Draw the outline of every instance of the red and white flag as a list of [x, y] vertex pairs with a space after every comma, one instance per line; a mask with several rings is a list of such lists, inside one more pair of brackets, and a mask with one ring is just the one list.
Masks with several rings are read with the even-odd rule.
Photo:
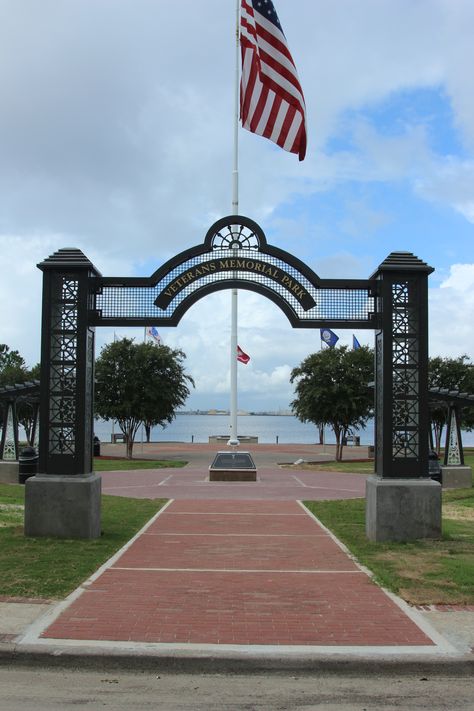
[[299, 155], [300, 161], [304, 159], [306, 152], [306, 114], [304, 98], [293, 59], [288, 49], [285, 37], [272, 1], [268, 0], [241, 0], [240, 40], [241, 46], [242, 68], [240, 98], [240, 116], [243, 127], [252, 132], [267, 138], [286, 150]]
[[250, 356], [248, 355], [237, 345], [237, 360], [245, 364], [247, 364], [250, 360]]

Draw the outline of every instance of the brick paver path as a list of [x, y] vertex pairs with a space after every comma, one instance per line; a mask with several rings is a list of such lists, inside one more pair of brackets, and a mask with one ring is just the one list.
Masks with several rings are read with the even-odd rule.
[[365, 476], [359, 474], [281, 469], [277, 466], [259, 466], [258, 471], [258, 478], [256, 482], [209, 482], [207, 468], [192, 465], [182, 469], [141, 470], [114, 472], [101, 472], [103, 493], [138, 498], [197, 499], [234, 499], [251, 501], [260, 500], [320, 500], [365, 497]]
[[115, 562], [90, 585], [41, 636], [46, 638], [197, 644], [355, 646], [433, 645], [433, 643], [397, 605], [362, 572], [316, 521], [296, 501], [181, 501], [173, 501]]

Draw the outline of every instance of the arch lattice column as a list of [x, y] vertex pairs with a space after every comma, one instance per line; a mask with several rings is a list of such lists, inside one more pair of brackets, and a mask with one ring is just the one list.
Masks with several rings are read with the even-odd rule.
[[25, 534], [33, 536], [53, 536], [69, 538], [94, 538], [100, 536], [100, 479], [92, 470], [94, 351], [94, 329], [87, 324], [91, 301], [89, 279], [99, 276], [98, 271], [79, 249], [61, 249], [37, 266], [43, 271], [43, 300], [39, 447], [39, 474], [27, 480], [25, 504]]

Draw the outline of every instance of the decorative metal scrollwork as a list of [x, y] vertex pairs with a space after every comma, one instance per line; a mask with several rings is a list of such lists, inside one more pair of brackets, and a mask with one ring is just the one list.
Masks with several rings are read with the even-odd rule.
[[254, 230], [247, 226], [242, 224], [230, 225], [232, 224], [226, 224], [214, 234], [211, 240], [211, 244], [212, 250], [259, 250], [261, 245], [258, 237]]
[[13, 461], [17, 459], [17, 453], [15, 437], [14, 424], [13, 404], [9, 402], [7, 406], [8, 410], [6, 420], [6, 428], [2, 458], [7, 461]]
[[461, 456], [458, 432], [458, 424], [455, 410], [453, 409], [451, 413], [448, 448], [447, 465], [450, 466], [461, 466]]
[[49, 454], [75, 454], [75, 444], [77, 357], [77, 342], [78, 280], [66, 276], [57, 277], [54, 291], [56, 296], [52, 304], [51, 361], [50, 380], [49, 421]]
[[392, 437], [392, 454], [394, 458], [418, 458], [419, 454], [419, 338], [417, 316], [417, 311], [413, 302], [414, 298], [415, 283], [408, 280], [403, 282], [392, 284], [392, 331], [393, 341], [392, 364], [393, 402]]
[[376, 322], [375, 303], [376, 282], [372, 280], [322, 280], [309, 267], [289, 253], [268, 243], [262, 229], [250, 219], [235, 215], [220, 219], [210, 227], [202, 244], [193, 247], [172, 258], [148, 278], [93, 278], [94, 289], [89, 322], [90, 326], [111, 325], [118, 322], [136, 325], [176, 325], [190, 306], [203, 296], [225, 288], [249, 289], [264, 294], [280, 307], [295, 327], [313, 327], [330, 324], [350, 328], [357, 326], [368, 328], [374, 327]]

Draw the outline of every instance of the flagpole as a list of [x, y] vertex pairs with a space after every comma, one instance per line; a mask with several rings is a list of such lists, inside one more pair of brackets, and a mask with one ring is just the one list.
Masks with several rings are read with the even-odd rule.
[[[141, 450], [143, 456], [144, 431], [144, 424], [142, 421], [141, 428]], [[144, 325], [143, 342], [145, 345], [147, 341], [147, 327], [145, 326]]]
[[[239, 445], [237, 426], [237, 336], [238, 312], [238, 290], [233, 288], [231, 298], [231, 332], [230, 355], [230, 433], [228, 445]], [[236, 0], [236, 20], [235, 33], [236, 37], [235, 48], [235, 72], [234, 95], [234, 120], [233, 153], [232, 192], [232, 214], [237, 215], [239, 210], [238, 171], [238, 132], [239, 110], [239, 44], [240, 22], [240, 0]]]

